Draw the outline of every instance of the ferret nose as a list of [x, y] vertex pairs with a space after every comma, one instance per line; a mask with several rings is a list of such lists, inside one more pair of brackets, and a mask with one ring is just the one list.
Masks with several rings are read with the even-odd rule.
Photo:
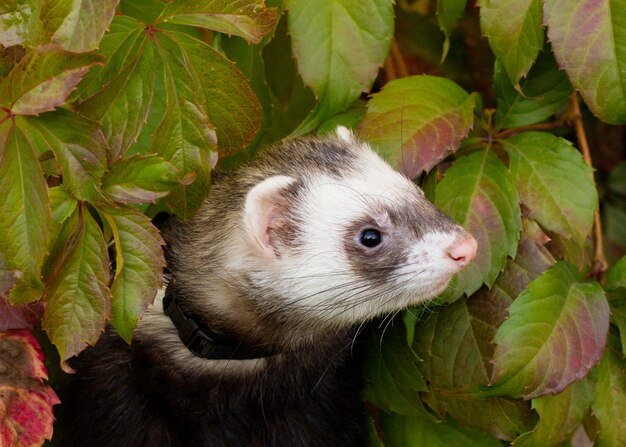
[[475, 258], [477, 251], [477, 241], [471, 236], [470, 236], [456, 243], [449, 248], [448, 247], [447, 253], [448, 257], [454, 261], [458, 265], [459, 269], [464, 267]]

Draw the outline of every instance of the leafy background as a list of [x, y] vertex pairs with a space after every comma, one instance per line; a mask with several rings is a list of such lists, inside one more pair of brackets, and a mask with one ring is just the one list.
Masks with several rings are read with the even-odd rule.
[[40, 343], [54, 383], [62, 383], [65, 361], [96, 341], [109, 322], [127, 342], [162, 280], [162, 240], [150, 219], [161, 210], [191, 218], [209, 189], [212, 168], [231, 169], [282, 137], [331, 131], [339, 124], [351, 127], [397, 168], [418, 182], [431, 200], [470, 231], [480, 241], [477, 259], [432, 303], [394, 319], [386, 318], [373, 327], [365, 373], [372, 445], [399, 446], [583, 445], [618, 446], [626, 445], [626, 227], [626, 0], [397, 0], [266, 0], [141, 0], [9, 0], [0, 7], [0, 331], [0, 446], [37, 446], [52, 436], [52, 406], [59, 401], [47, 382]]

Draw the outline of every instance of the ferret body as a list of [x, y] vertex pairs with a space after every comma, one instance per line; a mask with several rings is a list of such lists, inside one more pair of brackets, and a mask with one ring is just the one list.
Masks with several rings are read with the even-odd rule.
[[[371, 319], [425, 301], [444, 290], [452, 275], [475, 257], [476, 240], [429, 203], [415, 184], [392, 169], [347, 130], [339, 127], [336, 136], [288, 140], [237, 171], [219, 176], [199, 213], [190, 222], [172, 221], [164, 230], [169, 274], [165, 295], [182, 313], [231, 345], [233, 358], [203, 358], [196, 355], [181, 341], [181, 331], [163, 311], [161, 296], [143, 317], [129, 347], [110, 329], [96, 346], [86, 351], [72, 364], [77, 370], [69, 395], [62, 404], [61, 445], [74, 447], [247, 446], [365, 446], [363, 407], [359, 399], [360, 373], [357, 360], [352, 356], [356, 328]], [[237, 357], [237, 349], [257, 350], [260, 354]]]

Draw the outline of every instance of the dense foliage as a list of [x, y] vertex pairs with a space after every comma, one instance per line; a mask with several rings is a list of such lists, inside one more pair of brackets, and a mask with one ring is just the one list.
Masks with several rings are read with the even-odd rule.
[[[8, 0], [0, 9], [0, 330], [42, 328], [59, 352], [62, 367], [68, 369], [65, 361], [96, 342], [108, 322], [130, 343], [136, 323], [162, 283], [162, 240], [150, 220], [160, 210], [191, 218], [209, 189], [212, 168], [231, 169], [280, 138], [314, 132], [330, 132], [339, 123], [353, 128], [394, 166], [418, 182], [433, 202], [468, 229], [479, 240], [478, 258], [454, 280], [447, 292], [425, 307], [384, 319], [372, 332], [363, 398], [370, 402], [372, 445], [401, 446], [489, 446], [512, 442], [517, 446], [556, 446], [575, 438], [602, 446], [626, 446], [626, 257], [626, 86], [626, 0], [483, 0], [477, 3], [458, 0], [300, 0], [140, 0]], [[0, 333], [0, 446], [37, 446], [51, 435], [51, 406], [58, 401], [46, 380], [37, 342], [24, 329]]]

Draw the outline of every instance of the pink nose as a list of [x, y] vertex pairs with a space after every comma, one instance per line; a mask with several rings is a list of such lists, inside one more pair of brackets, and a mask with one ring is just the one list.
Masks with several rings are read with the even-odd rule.
[[465, 266], [475, 258], [477, 251], [477, 241], [471, 236], [460, 241], [456, 243], [449, 248], [447, 252], [448, 257], [457, 263], [458, 267], [462, 268]]

